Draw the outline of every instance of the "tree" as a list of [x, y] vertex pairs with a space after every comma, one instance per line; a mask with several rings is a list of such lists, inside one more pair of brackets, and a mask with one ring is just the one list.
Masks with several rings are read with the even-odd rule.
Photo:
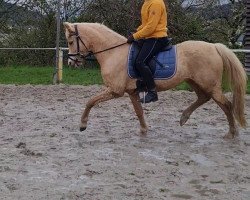
[[244, 33], [245, 21], [245, 6], [246, 0], [236, 0], [238, 1], [232, 0], [225, 1], [215, 0], [208, 0], [202, 4], [196, 5], [196, 9], [192, 4], [186, 7], [195, 9], [191, 9], [191, 14], [198, 19], [201, 26], [202, 34], [201, 40], [202, 39], [209, 42], [219, 42], [223, 43], [232, 47], [237, 47], [237, 42], [239, 37]]
[[108, 26], [112, 29], [125, 36], [127, 36], [130, 32], [134, 30], [135, 28], [139, 23], [139, 15], [140, 11], [139, 7], [141, 6], [142, 1], [128, 0], [93, 0], [89, 3], [87, 11], [83, 13], [82, 12], [78, 20], [80, 22], [96, 22], [103, 23]]
[[[228, 0], [228, 4], [223, 4], [218, 0], [165, 0], [168, 7], [168, 26], [169, 36], [174, 39], [174, 43], [178, 43], [187, 40], [202, 40], [210, 42], [220, 42], [235, 47], [239, 36], [244, 32], [245, 8], [245, 0]], [[0, 0], [0, 33], [1, 37], [0, 42], [0, 47], [55, 47], [56, 37], [56, 14], [57, 0]], [[62, 0], [61, 5], [62, 9], [60, 14], [63, 21], [80, 22], [96, 22], [103, 23], [117, 32], [125, 36], [129, 35], [134, 29], [140, 25], [140, 11], [143, 0]], [[24, 52], [20, 55], [22, 62], [26, 62], [30, 64], [51, 64], [51, 60], [54, 60], [54, 52], [41, 52], [38, 54], [28, 54]], [[13, 52], [12, 59], [0, 59], [4, 62], [10, 60], [17, 62], [21, 60]], [[61, 41], [61, 47], [66, 45], [62, 28]], [[1, 53], [0, 57], [5, 56]]]

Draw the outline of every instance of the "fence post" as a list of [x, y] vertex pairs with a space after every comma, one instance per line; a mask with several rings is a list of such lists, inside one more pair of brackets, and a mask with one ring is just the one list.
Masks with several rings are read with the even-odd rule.
[[56, 63], [55, 67], [53, 80], [53, 84], [60, 83], [62, 80], [62, 69], [59, 68], [62, 68], [62, 65], [60, 65], [60, 51], [62, 51], [60, 47], [60, 21], [61, 23], [60, 16], [60, 5], [61, 1], [59, 0], [57, 2], [57, 11], [56, 16], [57, 22], [57, 26], [56, 43]]
[[[244, 40], [244, 45], [245, 49], [250, 49], [250, 0], [247, 0], [246, 5], [246, 28]], [[245, 68], [248, 75], [250, 75], [250, 54], [248, 51], [245, 55]]]
[[59, 49], [59, 57], [58, 64], [57, 79], [57, 83], [61, 83], [62, 82], [63, 74], [63, 51], [60, 47]]

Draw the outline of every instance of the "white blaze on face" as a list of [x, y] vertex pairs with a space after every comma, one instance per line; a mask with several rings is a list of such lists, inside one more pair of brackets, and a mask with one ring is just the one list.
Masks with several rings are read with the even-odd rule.
[[[69, 52], [67, 53], [69, 54], [68, 63], [69, 66], [78, 67], [83, 64], [84, 64], [85, 59], [80, 55], [76, 55], [79, 53], [80, 49], [77, 48], [76, 32], [74, 25], [68, 22], [64, 22], [63, 24], [64, 24], [65, 35], [67, 40]], [[80, 43], [79, 45], [81, 45]]]
[[73, 60], [69, 59], [68, 60], [68, 65], [70, 66], [74, 66], [75, 64], [75, 62]]
[[71, 66], [78, 68], [79, 66], [84, 64], [85, 60], [85, 59], [82, 58], [78, 55], [74, 56], [70, 56], [70, 58], [68, 60], [68, 65]]

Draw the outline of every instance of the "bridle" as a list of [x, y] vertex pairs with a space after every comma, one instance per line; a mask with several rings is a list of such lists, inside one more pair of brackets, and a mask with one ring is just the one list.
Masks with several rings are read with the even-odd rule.
[[[125, 42], [121, 44], [105, 49], [100, 51], [95, 52], [89, 51], [89, 50], [84, 42], [79, 35], [77, 27], [77, 25], [74, 25], [75, 29], [75, 32], [69, 34], [71, 35], [68, 36], [76, 36], [77, 48], [77, 53], [74, 53], [68, 54], [68, 58], [73, 61], [77, 63], [80, 62], [76, 57], [77, 56], [82, 59], [85, 59], [93, 55], [94, 55], [110, 50], [126, 44], [128, 43], [126, 42]], [[80, 42], [81, 42], [87, 51], [87, 54], [85, 55], [81, 53], [80, 48]]]
[[[87, 46], [86, 45], [80, 37], [78, 32], [77, 25], [74, 25], [75, 29], [75, 32], [69, 34], [71, 35], [68, 36], [76, 36], [77, 52], [77, 53], [68, 54], [68, 58], [73, 61], [77, 63], [78, 62], [79, 62], [77, 58], [75, 59], [73, 59], [77, 56], [83, 59], [85, 59], [87, 57], [91, 56], [92, 52], [88, 50]], [[85, 55], [83, 55], [80, 51], [80, 41], [86, 49], [87, 50], [87, 54]]]

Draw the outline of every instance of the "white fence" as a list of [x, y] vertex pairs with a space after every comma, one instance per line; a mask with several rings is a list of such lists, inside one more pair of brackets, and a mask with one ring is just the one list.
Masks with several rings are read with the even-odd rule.
[[[63, 58], [64, 54], [63, 53], [64, 51], [68, 51], [68, 48], [64, 47], [60, 47], [59, 49], [59, 53], [58, 62], [56, 66], [54, 67], [55, 71], [54, 69], [53, 84], [62, 82], [63, 64]], [[54, 48], [0, 48], [0, 50], [54, 50], [56, 54], [56, 47]], [[250, 50], [246, 49], [232, 49], [233, 52], [238, 53], [250, 53]], [[246, 68], [246, 71], [249, 76], [250, 74], [250, 69]]]

